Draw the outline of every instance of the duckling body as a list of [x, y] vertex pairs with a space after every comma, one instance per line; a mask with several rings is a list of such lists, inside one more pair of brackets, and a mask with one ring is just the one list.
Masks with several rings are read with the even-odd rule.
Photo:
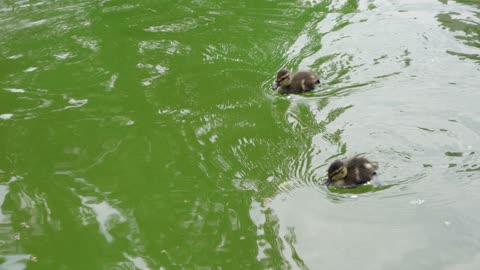
[[334, 161], [330, 166], [328, 170], [328, 179], [326, 185], [332, 184], [338, 187], [354, 187], [368, 182], [373, 179], [376, 175], [376, 171], [378, 168], [377, 164], [371, 162], [367, 159], [363, 157], [355, 157], [348, 160], [343, 161], [339, 160]]
[[312, 72], [308, 71], [300, 71], [292, 74], [290, 71], [283, 69], [277, 72], [275, 83], [272, 88], [272, 90], [278, 90], [281, 94], [297, 93], [301, 93], [310, 91], [314, 89], [316, 85], [320, 84], [320, 78]]

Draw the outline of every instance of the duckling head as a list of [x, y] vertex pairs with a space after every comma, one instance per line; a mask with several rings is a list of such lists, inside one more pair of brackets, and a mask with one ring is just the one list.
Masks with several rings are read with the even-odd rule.
[[282, 86], [285, 87], [291, 84], [291, 75], [289, 71], [284, 69], [281, 70], [277, 72], [275, 83], [272, 87], [272, 90], [276, 90], [278, 88]]
[[336, 183], [338, 181], [344, 180], [348, 174], [347, 169], [344, 163], [345, 162], [339, 161], [341, 160], [337, 160], [332, 163], [328, 169], [328, 178], [326, 182], [325, 183], [326, 187], [332, 183]]

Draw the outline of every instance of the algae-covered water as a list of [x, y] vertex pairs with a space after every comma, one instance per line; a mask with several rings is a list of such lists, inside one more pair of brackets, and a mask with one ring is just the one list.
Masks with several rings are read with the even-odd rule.
[[[480, 269], [480, 62], [480, 2], [476, 0], [437, 0], [231, 1], [184, 0], [174, 1], [76, 1], [6, 0], [0, 2], [0, 269], [405, 269]], [[322, 187], [327, 167], [334, 159], [363, 154], [378, 163], [381, 187], [366, 186], [348, 190]], [[310, 94], [283, 96], [269, 90], [277, 69], [309, 69], [322, 76], [322, 85]]]

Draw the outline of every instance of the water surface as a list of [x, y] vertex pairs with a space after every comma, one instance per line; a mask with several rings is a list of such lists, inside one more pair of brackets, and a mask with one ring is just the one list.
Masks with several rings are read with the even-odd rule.
[[[479, 205], [480, 137], [480, 4], [476, 1], [362, 1], [101, 1], [8, 1], [0, 2], [0, 269], [352, 269], [477, 269], [480, 265]], [[323, 188], [327, 165], [334, 159], [363, 154], [380, 164], [379, 176], [384, 186], [344, 190]], [[322, 87], [305, 95], [280, 96], [269, 91], [275, 72], [281, 68], [313, 70], [323, 78]]]

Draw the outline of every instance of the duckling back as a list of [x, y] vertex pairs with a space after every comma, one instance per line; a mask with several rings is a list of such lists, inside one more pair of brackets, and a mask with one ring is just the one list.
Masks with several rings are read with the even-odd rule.
[[301, 72], [294, 73], [292, 77], [291, 83], [289, 89], [289, 93], [300, 93], [312, 91], [319, 83], [320, 85], [320, 78], [311, 72], [303, 71], [299, 71]]
[[372, 180], [376, 173], [378, 166], [367, 159], [363, 157], [357, 157], [351, 159], [347, 161], [347, 171], [348, 173], [345, 182], [351, 185], [358, 185], [363, 184]]
[[275, 90], [279, 87], [279, 92], [283, 94], [296, 93], [301, 93], [310, 91], [314, 89], [316, 85], [320, 84], [320, 78], [316, 75], [311, 72], [307, 71], [300, 71], [292, 74], [287, 70], [282, 69], [278, 72], [276, 77], [276, 81], [272, 89]]
[[378, 168], [376, 164], [371, 162], [367, 159], [363, 157], [356, 157], [351, 159], [342, 161], [338, 160], [334, 161], [330, 166], [328, 170], [328, 177], [326, 185], [332, 184], [338, 187], [354, 187], [363, 184], [372, 180], [375, 175]]

